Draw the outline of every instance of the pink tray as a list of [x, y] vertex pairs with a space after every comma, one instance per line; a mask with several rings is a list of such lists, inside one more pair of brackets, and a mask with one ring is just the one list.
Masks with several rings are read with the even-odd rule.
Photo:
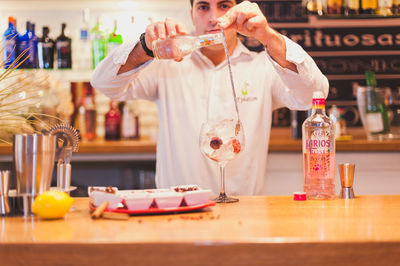
[[[216, 204], [214, 201], [209, 200], [209, 201], [203, 204], [188, 206], [182, 206], [175, 208], [163, 208], [165, 209], [157, 208], [150, 208], [142, 210], [131, 210], [123, 208], [113, 209], [108, 209], [104, 210], [107, 212], [124, 213], [135, 215], [136, 214], [152, 214], [173, 213], [179, 213], [186, 212], [203, 209], [203, 208], [213, 206]], [[92, 205], [94, 204], [89, 203], [90, 209], [93, 210], [96, 208]]]

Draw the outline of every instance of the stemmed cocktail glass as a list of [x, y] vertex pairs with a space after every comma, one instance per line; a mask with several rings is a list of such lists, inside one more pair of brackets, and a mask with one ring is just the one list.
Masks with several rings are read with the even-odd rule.
[[218, 203], [224, 203], [237, 202], [238, 198], [227, 197], [225, 190], [225, 167], [228, 162], [236, 158], [240, 152], [244, 150], [244, 133], [242, 125], [235, 119], [227, 118], [216, 122], [207, 122], [202, 124], [200, 135], [200, 148], [203, 154], [212, 160], [218, 163], [220, 170], [220, 177], [221, 187], [219, 196], [214, 200]]

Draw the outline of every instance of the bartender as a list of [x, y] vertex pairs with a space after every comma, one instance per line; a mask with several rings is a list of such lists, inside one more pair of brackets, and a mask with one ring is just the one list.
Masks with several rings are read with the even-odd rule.
[[[208, 93], [210, 88], [230, 87], [227, 64], [223, 45], [208, 46], [196, 50], [188, 56], [174, 60], [154, 60], [151, 45], [154, 40], [186, 34], [185, 25], [166, 18], [167, 20], [149, 24], [139, 40], [124, 44], [109, 54], [96, 68], [91, 81], [92, 86], [114, 100], [125, 100], [144, 99], [153, 101], [158, 105], [159, 119], [159, 131], [157, 145], [156, 184], [159, 189], [177, 185], [196, 184], [205, 189], [212, 189], [216, 195], [219, 191], [219, 170], [217, 164], [204, 156], [199, 149], [199, 136], [201, 124], [207, 120]], [[318, 90], [328, 95], [328, 80], [320, 71], [311, 57], [298, 45], [269, 26], [268, 22], [256, 3], [227, 0], [191, 0], [191, 16], [196, 35], [220, 32], [220, 26], [224, 28], [238, 99], [240, 117], [244, 128], [246, 148], [237, 158], [226, 166], [226, 194], [237, 195], [263, 195], [267, 169], [267, 156], [273, 109], [284, 107], [295, 110], [305, 110], [311, 107], [312, 92]], [[257, 39], [265, 46], [265, 51], [257, 53], [248, 50], [237, 37], [237, 33]], [[241, 94], [244, 89], [247, 94]]]

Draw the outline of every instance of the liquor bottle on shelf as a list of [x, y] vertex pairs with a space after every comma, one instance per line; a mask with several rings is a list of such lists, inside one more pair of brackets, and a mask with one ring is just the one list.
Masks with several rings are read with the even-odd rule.
[[400, 0], [393, 0], [392, 9], [393, 16], [394, 15], [400, 15]]
[[114, 49], [122, 44], [123, 42], [121, 34], [118, 34], [117, 31], [117, 20], [114, 20], [114, 27], [113, 32], [109, 35], [107, 43], [107, 53], [109, 53]]
[[46, 69], [53, 69], [54, 63], [54, 42], [49, 36], [49, 29], [46, 25], [42, 30], [43, 30], [42, 37], [40, 39], [38, 43], [38, 64], [39, 68]]
[[57, 65], [58, 69], [71, 69], [72, 67], [72, 58], [71, 43], [71, 39], [65, 35], [65, 33], [66, 23], [62, 23], [61, 32], [61, 34], [57, 37], [56, 41], [57, 61]]
[[5, 70], [11, 66], [15, 66], [15, 64], [13, 64], [16, 59], [18, 55], [17, 48], [17, 43], [19, 40], [19, 35], [16, 29], [15, 23], [15, 19], [12, 16], [8, 17], [8, 27], [4, 33], [3, 36], [2, 41], [3, 57], [3, 61], [5, 62], [4, 66]]
[[103, 31], [101, 29], [101, 25], [100, 20], [101, 19], [97, 18], [97, 22], [95, 26], [91, 29], [91, 41], [92, 51], [93, 69], [104, 59], [107, 53], [107, 47], [106, 42]]
[[368, 130], [371, 135], [386, 134], [390, 132], [389, 118], [387, 109], [383, 100], [376, 88], [376, 81], [374, 73], [370, 71], [366, 71], [366, 81], [368, 88], [366, 94], [366, 121]]
[[21, 68], [36, 68], [37, 64], [37, 47], [38, 39], [37, 37], [32, 30], [33, 29], [34, 31], [34, 28], [30, 22], [31, 21], [27, 21], [26, 24], [26, 29], [27, 29], [26, 33], [22, 36], [21, 36], [19, 44], [19, 50], [21, 54], [23, 51], [27, 51], [26, 54], [30, 56], [22, 63]]
[[329, 118], [333, 121], [335, 128], [335, 139], [339, 139], [342, 134], [341, 125], [341, 118], [339, 109], [336, 105], [332, 105], [332, 106], [329, 110]]
[[378, 6], [376, 12], [377, 15], [384, 16], [391, 16], [393, 15], [392, 10], [393, 1], [391, 0], [378, 0]]
[[322, 0], [305, 0], [305, 9], [307, 14], [316, 15], [322, 16], [324, 14], [323, 9], [324, 11], [324, 6]]
[[343, 12], [343, 4], [342, 0], [327, 0], [327, 13], [328, 15], [335, 14], [342, 14]]
[[138, 116], [134, 113], [129, 104], [130, 103], [124, 103], [123, 107], [122, 108], [121, 131], [121, 138], [124, 139], [138, 139], [139, 137], [139, 125]]
[[344, 14], [347, 15], [354, 15], [359, 14], [360, 4], [359, 0], [345, 0], [344, 3]]
[[309, 115], [308, 116], [308, 111], [293, 110], [292, 112], [291, 110], [291, 118], [292, 138], [295, 139], [302, 139], [302, 125]]
[[78, 63], [79, 64], [73, 64], [77, 66], [79, 70], [91, 70], [92, 68], [92, 57], [91, 46], [89, 30], [89, 22], [90, 18], [89, 9], [85, 8], [82, 13], [82, 26], [80, 30], [80, 36], [78, 45], [79, 53], [75, 54], [79, 57], [74, 61]]
[[361, 8], [362, 14], [376, 14], [377, 4], [377, 0], [361, 0]]
[[88, 82], [86, 87], [85, 106], [85, 119], [86, 139], [89, 140], [94, 140], [96, 137], [96, 120], [97, 114], [95, 105], [94, 92], [93, 88], [91, 87], [89, 83]]
[[105, 139], [108, 140], [117, 140], [121, 137], [120, 133], [121, 117], [120, 112], [117, 107], [117, 103], [115, 101], [111, 101], [110, 104], [110, 109], [105, 115]]
[[334, 199], [335, 195], [335, 186], [334, 182], [335, 174], [335, 127], [332, 121], [325, 113], [325, 101], [323, 93], [320, 90], [313, 93], [312, 110], [312, 115], [304, 121], [302, 128], [303, 169], [304, 177], [304, 190], [306, 193], [308, 199]]

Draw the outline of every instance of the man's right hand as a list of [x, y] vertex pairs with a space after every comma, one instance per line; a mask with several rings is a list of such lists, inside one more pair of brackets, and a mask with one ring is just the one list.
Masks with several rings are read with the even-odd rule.
[[146, 45], [151, 51], [152, 49], [152, 44], [154, 40], [163, 39], [170, 37], [173, 37], [177, 35], [185, 35], [187, 32], [185, 27], [182, 23], [178, 23], [174, 21], [167, 18], [166, 20], [162, 22], [163, 21], [153, 23], [147, 26], [145, 33], [145, 39]]

